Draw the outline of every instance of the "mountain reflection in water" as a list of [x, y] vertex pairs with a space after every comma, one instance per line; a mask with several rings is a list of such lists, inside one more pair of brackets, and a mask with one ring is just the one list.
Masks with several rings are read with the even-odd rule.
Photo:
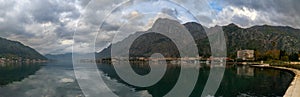
[[9, 84], [16, 81], [20, 81], [25, 78], [26, 78], [31, 75], [32, 75], [41, 68], [41, 64], [35, 63], [37, 64], [16, 63], [10, 63], [8, 64], [1, 64], [0, 67], [0, 84], [1, 86]]
[[[285, 92], [293, 78], [294, 75], [290, 72], [275, 69], [257, 68], [247, 66], [227, 65], [224, 74], [222, 81], [215, 96], [231, 97], [242, 96], [283, 96]], [[119, 78], [111, 64], [98, 64], [98, 68], [102, 71], [108, 76], [119, 81], [121, 83], [123, 83], [133, 87], [138, 91], [141, 90], [146, 90], [154, 97], [159, 97], [163, 96], [171, 90], [176, 83], [179, 75], [181, 66], [168, 63], [167, 71], [164, 76], [159, 82], [152, 86], [148, 87], [137, 87], [130, 85], [123, 81]], [[194, 64], [192, 63], [187, 65], [181, 65], [187, 69], [195, 69], [195, 68], [199, 70], [199, 74], [197, 83], [190, 97], [200, 97], [206, 83], [211, 69], [211, 66], [206, 64]], [[150, 72], [150, 69], [147, 63], [132, 63], [131, 66], [137, 74], [144, 75]], [[220, 68], [218, 67], [212, 67], [213, 68]]]
[[[77, 83], [76, 78], [74, 74], [72, 62], [48, 62], [50, 63], [36, 64], [18, 64], [2, 65], [0, 68], [0, 82], [4, 84], [0, 88], [0, 97], [84, 97], [83, 93], [82, 93], [81, 89]], [[103, 75], [103, 80], [107, 81], [106, 85], [110, 86], [113, 91], [117, 94], [122, 97], [144, 97], [148, 95], [147, 91], [132, 91], [133, 89], [121, 83], [119, 83], [104, 76], [104, 74], [100, 74]]]
[[[51, 63], [39, 64], [19, 64], [1, 65], [0, 72], [0, 83], [1, 81], [0, 94], [1, 97], [39, 97], [43, 96], [54, 97], [82, 97], [84, 96], [76, 80], [73, 69], [73, 66], [71, 62], [61, 63], [63, 62], [49, 62]], [[240, 96], [282, 96], [285, 92], [294, 76], [292, 73], [280, 70], [263, 68], [256, 68], [245, 66], [227, 65], [222, 81], [215, 96], [231, 97]], [[111, 64], [97, 64], [101, 75], [106, 84], [113, 92], [122, 97], [143, 97], [148, 96], [159, 97], [163, 96], [171, 90], [177, 82], [180, 71], [181, 65], [175, 64], [168, 64], [166, 72], [161, 80], [153, 86], [140, 88], [127, 84], [119, 78]], [[211, 68], [221, 68], [217, 66], [215, 67], [205, 64], [201, 64], [187, 63], [181, 66], [187, 70], [191, 69], [195, 69], [199, 70], [199, 74], [197, 83], [190, 97], [199, 97], [201, 94], [209, 76]], [[131, 66], [137, 74], [144, 75], [148, 74], [151, 70], [147, 63], [138, 63], [132, 63]]]

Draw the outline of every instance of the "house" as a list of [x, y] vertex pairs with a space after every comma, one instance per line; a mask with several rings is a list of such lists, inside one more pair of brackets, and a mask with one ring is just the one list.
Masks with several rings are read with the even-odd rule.
[[237, 51], [237, 59], [247, 61], [253, 61], [255, 59], [254, 56], [254, 50], [241, 50]]
[[5, 61], [5, 59], [4, 58], [0, 58], [0, 64], [4, 63]]

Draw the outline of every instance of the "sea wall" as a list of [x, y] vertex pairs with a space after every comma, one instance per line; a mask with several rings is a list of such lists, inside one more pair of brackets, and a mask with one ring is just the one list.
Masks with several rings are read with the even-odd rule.
[[286, 91], [283, 97], [300, 97], [300, 70], [291, 68], [281, 67], [276, 66], [262, 65], [253, 65], [253, 67], [257, 67], [270, 68], [285, 70], [287, 70], [293, 73], [295, 74], [293, 75], [295, 75], [293, 80], [290, 84], [290, 85]]

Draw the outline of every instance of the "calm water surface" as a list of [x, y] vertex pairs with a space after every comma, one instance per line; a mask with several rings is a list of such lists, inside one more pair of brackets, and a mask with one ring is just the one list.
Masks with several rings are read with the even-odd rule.
[[[83, 95], [76, 81], [73, 70], [72, 63], [68, 62], [51, 62], [53, 63], [35, 64], [9, 64], [0, 66], [0, 97], [39, 97], [43, 96], [54, 97], [82, 97]], [[224, 75], [224, 77], [218, 90], [216, 96], [230, 97], [241, 96], [283, 96], [293, 77], [293, 74], [289, 72], [280, 70], [261, 68], [254, 68], [246, 66], [227, 66]], [[167, 71], [163, 78], [156, 84], [150, 87], [135, 87], [124, 82], [117, 76], [112, 65], [108, 64], [98, 64], [98, 68], [100, 69], [102, 77], [108, 86], [117, 94], [122, 97], [135, 97], [146, 96], [161, 97], [170, 91], [173, 87], [175, 85], [178, 78], [181, 66], [168, 65]], [[201, 94], [209, 74], [210, 69], [209, 65], [203, 64], [199, 65], [191, 64], [192, 66], [183, 67], [189, 69], [199, 69], [199, 75], [197, 83], [190, 97], [199, 97]], [[136, 73], [144, 75], [150, 72], [149, 66], [145, 63], [136, 63], [132, 65]]]
[[[73, 64], [70, 62], [50, 62], [52, 63], [36, 64], [13, 64], [1, 65], [0, 70], [0, 97], [84, 97], [84, 96], [78, 84], [77, 84], [73, 69]], [[116, 80], [111, 79], [103, 74], [103, 79], [111, 88], [116, 93], [123, 97], [139, 97], [147, 95], [147, 91], [133, 91], [134, 89], [116, 81]]]
[[[246, 66], [230, 65], [232, 66], [227, 66], [224, 75], [223, 79], [219, 88], [215, 96], [231, 97], [242, 96], [242, 97], [247, 96], [273, 96], [271, 97], [278, 96], [283, 96], [294, 76], [291, 72], [273, 69], [261, 68], [255, 68]], [[134, 87], [138, 90], [147, 90], [152, 96], [156, 97], [160, 97], [164, 95], [170, 91], [176, 83], [180, 70], [181, 66], [168, 65], [168, 69], [162, 80], [153, 86], [144, 88], [138, 87]], [[210, 69], [211, 69], [209, 65], [202, 64], [199, 66], [188, 66], [183, 68], [190, 69], [199, 69], [199, 74], [197, 83], [190, 97], [200, 97], [205, 85], [209, 75]], [[122, 81], [116, 74], [113, 69], [112, 65], [106, 64], [101, 64], [97, 66], [109, 76], [116, 79], [120, 82], [126, 84], [126, 82]], [[139, 75], [144, 75], [150, 72], [149, 66], [142, 64], [136, 64], [131, 66], [134, 68], [136, 73], [141, 74]], [[217, 68], [219, 67], [214, 67]]]

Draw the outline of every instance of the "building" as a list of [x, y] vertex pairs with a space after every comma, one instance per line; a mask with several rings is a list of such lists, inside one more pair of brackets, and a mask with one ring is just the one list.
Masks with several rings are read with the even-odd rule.
[[237, 52], [237, 59], [243, 60], [246, 61], [253, 61], [255, 59], [254, 56], [254, 50], [240, 50], [238, 51]]
[[5, 63], [5, 58], [0, 58], [0, 64]]

